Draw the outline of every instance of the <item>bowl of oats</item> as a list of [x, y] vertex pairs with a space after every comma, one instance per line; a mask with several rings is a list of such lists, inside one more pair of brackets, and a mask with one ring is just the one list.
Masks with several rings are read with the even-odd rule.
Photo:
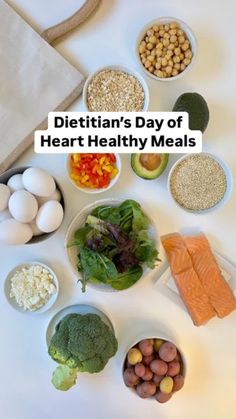
[[8, 302], [14, 309], [22, 313], [43, 313], [49, 310], [56, 301], [59, 293], [59, 283], [56, 274], [46, 265], [40, 262], [25, 262], [18, 265], [9, 272], [6, 278], [4, 286], [5, 295]]
[[231, 195], [233, 187], [233, 179], [231, 171], [226, 163], [218, 157], [209, 153], [201, 152], [203, 153], [186, 155], [179, 159], [171, 168], [168, 179], [168, 190], [171, 197], [177, 206], [189, 212], [197, 214], [203, 214], [211, 212], [225, 205]]
[[172, 17], [162, 17], [151, 21], [142, 29], [138, 36], [136, 44], [136, 54], [139, 64], [146, 74], [155, 79], [161, 81], [173, 81], [180, 78], [192, 68], [196, 58], [197, 50], [197, 42], [194, 34], [190, 27], [183, 21]]
[[88, 77], [84, 86], [83, 93], [83, 99], [86, 110], [92, 112], [140, 112], [148, 110], [149, 100], [149, 92], [147, 84], [142, 76], [136, 71], [122, 66], [112, 65], [99, 69]]

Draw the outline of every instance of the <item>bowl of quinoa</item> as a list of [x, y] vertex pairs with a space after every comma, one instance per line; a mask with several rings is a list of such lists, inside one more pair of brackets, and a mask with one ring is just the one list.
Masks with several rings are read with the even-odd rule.
[[232, 192], [233, 179], [230, 168], [218, 157], [206, 152], [197, 154], [185, 155], [174, 164], [169, 174], [168, 181], [168, 190], [171, 197], [178, 206], [186, 211], [198, 214], [204, 214], [215, 210], [223, 206], [228, 200]]
[[92, 112], [140, 112], [148, 110], [149, 100], [149, 92], [147, 84], [141, 75], [135, 71], [122, 66], [117, 66], [113, 65], [99, 69], [88, 77], [84, 86], [83, 93], [83, 99], [86, 110]]

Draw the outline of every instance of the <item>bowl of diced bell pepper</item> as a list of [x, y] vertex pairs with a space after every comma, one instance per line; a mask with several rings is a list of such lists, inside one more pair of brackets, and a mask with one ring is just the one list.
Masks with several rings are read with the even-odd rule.
[[86, 193], [101, 193], [111, 188], [118, 180], [121, 170], [121, 160], [119, 154], [107, 153], [73, 153], [68, 155], [67, 162], [67, 170], [69, 178], [73, 185], [78, 189]]

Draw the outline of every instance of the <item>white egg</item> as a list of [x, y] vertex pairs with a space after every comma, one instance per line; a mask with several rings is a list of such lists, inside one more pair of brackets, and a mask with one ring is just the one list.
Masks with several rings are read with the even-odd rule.
[[8, 182], [7, 183], [8, 187], [10, 188], [11, 192], [14, 192], [18, 190], [24, 189], [23, 183], [22, 180], [22, 174], [16, 174], [9, 178]]
[[38, 204], [36, 199], [32, 194], [27, 191], [23, 190], [19, 190], [19, 191], [14, 192], [11, 196], [9, 200], [9, 210], [13, 217], [17, 220], [23, 223], [27, 223], [32, 221], [36, 216], [38, 209]]
[[1, 222], [7, 219], [12, 218], [12, 217], [8, 209], [5, 210], [0, 212], [0, 222]]
[[12, 218], [10, 218], [0, 223], [0, 243], [11, 245], [18, 245], [27, 243], [32, 237], [33, 234], [31, 229], [29, 225], [27, 224], [20, 223], [20, 222]]
[[30, 228], [32, 229], [33, 235], [34, 236], [38, 236], [43, 234], [43, 233], [38, 227], [36, 224], [36, 221], [34, 220], [30, 223], [29, 224]]
[[45, 197], [49, 196], [53, 194], [56, 188], [55, 182], [52, 176], [42, 169], [38, 168], [32, 168], [34, 167], [30, 168], [29, 168], [24, 171], [22, 180], [23, 182], [24, 188], [33, 194], [41, 197]]
[[60, 202], [61, 198], [61, 194], [59, 190], [57, 188], [54, 193], [48, 197], [36, 197], [39, 205], [40, 206], [46, 202], [52, 200], [54, 200]]
[[54, 231], [61, 225], [63, 218], [64, 213], [62, 205], [59, 202], [55, 201], [48, 201], [41, 206], [38, 212], [36, 219], [36, 223], [39, 229], [47, 233]]
[[11, 192], [10, 193], [10, 188], [6, 185], [2, 183], [0, 185], [0, 211], [4, 211], [7, 207]]

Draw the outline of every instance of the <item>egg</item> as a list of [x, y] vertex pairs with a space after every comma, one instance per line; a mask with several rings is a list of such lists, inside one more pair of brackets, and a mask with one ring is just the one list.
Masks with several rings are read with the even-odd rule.
[[30, 228], [32, 229], [33, 235], [34, 236], [38, 236], [43, 234], [43, 233], [38, 227], [36, 224], [36, 221], [34, 220], [30, 223], [29, 224]]
[[62, 222], [64, 213], [62, 205], [59, 202], [55, 201], [48, 201], [42, 205], [39, 210], [36, 219], [36, 224], [38, 228], [42, 231], [46, 233], [49, 233], [56, 230], [61, 224]]
[[0, 243], [11, 245], [19, 245], [27, 243], [32, 237], [33, 234], [31, 229], [29, 225], [27, 224], [20, 223], [20, 222], [12, 218], [10, 218], [0, 223]]
[[10, 197], [11, 192], [9, 187], [6, 185], [2, 183], [0, 185], [0, 211], [4, 211], [7, 207], [8, 205], [8, 201]]
[[0, 222], [1, 222], [7, 219], [12, 218], [12, 217], [8, 209], [5, 210], [0, 212]]
[[36, 216], [38, 209], [38, 204], [36, 199], [32, 194], [27, 191], [23, 190], [19, 190], [19, 191], [14, 192], [11, 196], [9, 200], [9, 210], [12, 216], [17, 220], [23, 223], [27, 223], [32, 221]]
[[7, 183], [8, 187], [10, 188], [11, 192], [14, 192], [18, 190], [24, 189], [24, 188], [22, 180], [22, 174], [16, 174], [9, 178], [9, 179]]
[[38, 168], [34, 168], [33, 167], [26, 169], [23, 174], [22, 181], [25, 189], [32, 193], [32, 194], [36, 195], [40, 197], [47, 197], [51, 195], [55, 192], [56, 187], [55, 182], [52, 176], [42, 169]]
[[54, 200], [60, 202], [61, 198], [61, 194], [59, 190], [57, 188], [54, 193], [48, 197], [37, 197], [37, 199], [39, 206], [40, 206], [46, 202], [50, 200]]

